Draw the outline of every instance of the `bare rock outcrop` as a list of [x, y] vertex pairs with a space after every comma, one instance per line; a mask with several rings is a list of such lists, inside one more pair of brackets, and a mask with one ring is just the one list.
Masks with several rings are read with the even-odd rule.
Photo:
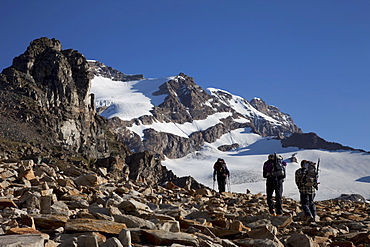
[[[62, 50], [61, 43], [57, 40], [44, 37], [31, 42], [24, 54], [14, 58], [12, 66], [3, 70], [0, 76], [0, 99], [2, 103], [0, 107], [0, 132], [3, 138], [2, 144], [18, 142], [23, 149], [17, 153], [30, 156], [44, 152], [76, 152], [86, 157], [97, 158], [108, 157], [114, 150], [111, 143], [115, 141], [113, 135], [106, 129], [105, 120], [97, 114], [93, 104], [94, 99], [90, 92], [91, 75], [89, 71], [90, 67], [84, 56], [76, 50]], [[13, 153], [9, 152], [10, 148], [2, 154], [6, 159], [16, 155], [16, 146]], [[129, 151], [122, 144], [122, 153]]]
[[[338, 143], [330, 142], [326, 141], [315, 134], [315, 133], [312, 132], [308, 133], [295, 133], [286, 138], [281, 141], [283, 147], [291, 147], [289, 146], [297, 147], [303, 149], [315, 149], [336, 150], [355, 150], [355, 149], [345, 146], [342, 145]], [[365, 150], [361, 150], [359, 151], [363, 151]]]
[[117, 70], [98, 61], [90, 61], [92, 60], [88, 61], [90, 67], [90, 71], [93, 75], [102, 76], [107, 78], [111, 78], [112, 80], [119, 81], [128, 81], [139, 80], [144, 79], [144, 75], [140, 74], [136, 75], [128, 75], [121, 72]]

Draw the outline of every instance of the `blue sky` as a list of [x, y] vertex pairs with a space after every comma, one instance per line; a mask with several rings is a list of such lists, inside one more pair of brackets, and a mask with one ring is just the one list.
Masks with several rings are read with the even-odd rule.
[[181, 72], [193, 77], [202, 88], [213, 87], [222, 89], [250, 100], [254, 97], [260, 97], [267, 103], [290, 115], [303, 132], [314, 132], [326, 140], [370, 151], [370, 112], [368, 108], [370, 104], [370, 0], [313, 0], [307, 1], [287, 0], [229, 0], [152, 0], [70, 1], [23, 0], [15, 1], [5, 0], [0, 2], [0, 70], [10, 66], [13, 58], [24, 52], [31, 41], [41, 37], [55, 38], [61, 41], [63, 48], [79, 50], [86, 58], [98, 60], [127, 74], [144, 74], [148, 79], [176, 75]]

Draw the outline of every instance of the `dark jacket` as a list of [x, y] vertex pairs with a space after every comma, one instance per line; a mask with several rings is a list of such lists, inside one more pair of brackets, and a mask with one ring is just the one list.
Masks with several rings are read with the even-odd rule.
[[227, 167], [225, 162], [223, 160], [219, 159], [214, 165], [213, 169], [214, 167], [213, 178], [215, 179], [217, 175], [217, 179], [219, 180], [222, 179], [226, 179], [227, 176], [230, 176], [230, 173]]
[[[271, 177], [271, 175], [273, 171], [274, 160], [268, 160], [264, 163], [263, 170], [263, 177], [266, 178]], [[285, 161], [282, 161], [283, 166], [286, 167], [286, 165], [287, 165]]]

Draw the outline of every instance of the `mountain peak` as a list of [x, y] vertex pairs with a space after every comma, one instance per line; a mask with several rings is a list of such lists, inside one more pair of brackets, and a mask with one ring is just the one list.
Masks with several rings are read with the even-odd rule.
[[[92, 82], [92, 90], [95, 94], [98, 101], [97, 105], [104, 105], [98, 102], [110, 101], [110, 106], [100, 114], [113, 113], [120, 117], [126, 127], [124, 129], [114, 121], [117, 131], [128, 146], [136, 151], [149, 150], [171, 158], [178, 158], [200, 149], [205, 142], [213, 142], [230, 131], [242, 128], [248, 128], [248, 132], [257, 133], [263, 136], [288, 136], [292, 133], [300, 131], [289, 116], [280, 112], [277, 108], [264, 104], [264, 108], [269, 110], [263, 112], [256, 108], [248, 101], [223, 90], [215, 89], [205, 90], [195, 83], [193, 78], [181, 72], [176, 76], [170, 77], [155, 89], [152, 80], [141, 80], [127, 84], [109, 82], [109, 77], [104, 80], [104, 85], [100, 84], [102, 72]], [[148, 101], [148, 111], [137, 115], [133, 120], [124, 116], [135, 110], [138, 101], [142, 102]], [[223, 150], [237, 146], [235, 142], [221, 145]], [[110, 83], [116, 88], [108, 93], [103, 93]], [[162, 97], [162, 102], [158, 104], [151, 103], [157, 97]], [[123, 95], [129, 95], [130, 101], [122, 102]], [[99, 80], [99, 90], [96, 84]], [[152, 87], [151, 92], [146, 89]], [[131, 93], [125, 93], [126, 89]]]
[[75, 152], [76, 150], [83, 155], [94, 157], [105, 157], [109, 152], [106, 127], [101, 124], [105, 122], [96, 112], [90, 92], [90, 86], [91, 76], [89, 72], [89, 66], [84, 56], [76, 50], [62, 50], [61, 43], [57, 40], [44, 37], [33, 41], [24, 53], [15, 58], [11, 67], [4, 69], [0, 77], [0, 87], [2, 92], [0, 96], [1, 103], [0, 130], [4, 139], [15, 142], [28, 143], [36, 143], [39, 150], [35, 148], [35, 152], [50, 152], [55, 145], [65, 152]]

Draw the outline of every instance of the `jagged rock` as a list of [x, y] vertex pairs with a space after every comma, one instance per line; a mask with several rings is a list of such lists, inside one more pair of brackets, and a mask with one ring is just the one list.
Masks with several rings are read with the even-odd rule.
[[[11, 151], [5, 152], [3, 156], [12, 157], [20, 157], [26, 153], [30, 156], [34, 156], [43, 151], [49, 153], [54, 146], [60, 146], [60, 153], [65, 153], [78, 151], [82, 154], [92, 157], [100, 158], [109, 156], [110, 152], [119, 147], [110, 139], [112, 134], [104, 125], [105, 120], [97, 115], [92, 98], [89, 92], [91, 76], [89, 71], [90, 67], [84, 56], [75, 50], [63, 50], [60, 41], [44, 37], [32, 41], [25, 52], [19, 56], [14, 58], [12, 66], [3, 70], [0, 77], [0, 81], [2, 109], [0, 116], [0, 134], [6, 140], [17, 142], [21, 148], [16, 148]], [[122, 156], [131, 152], [121, 144]]]
[[95, 240], [93, 239], [96, 239], [97, 243], [100, 244], [106, 241], [107, 237], [102, 234], [98, 232], [84, 232], [80, 233], [73, 233], [65, 234], [67, 233], [59, 234], [54, 238], [54, 241], [64, 246], [72, 246], [74, 245], [70, 245], [75, 242], [77, 246], [77, 243], [80, 237], [82, 237], [86, 239], [86, 237], [91, 237], [90, 239], [94, 244]]
[[152, 229], [156, 229], [156, 225], [152, 222], [146, 220], [132, 215], [113, 215], [114, 219], [114, 221], [119, 223], [123, 223], [129, 228], [137, 228]]
[[181, 231], [179, 222], [175, 220], [167, 220], [165, 221], [159, 221], [156, 225], [157, 229], [162, 230], [168, 231], [171, 232], [179, 232]]
[[219, 150], [224, 152], [229, 151], [233, 149], [235, 149], [239, 147], [239, 144], [237, 143], [233, 143], [235, 144], [227, 145], [222, 145], [217, 148]]
[[334, 199], [339, 200], [346, 200], [353, 201], [364, 202], [367, 200], [364, 197], [358, 194], [343, 194], [339, 197]]
[[196, 190], [205, 188], [207, 187], [197, 182], [193, 177], [189, 176], [185, 176], [183, 177], [182, 177], [170, 180], [170, 182], [171, 182], [178, 186], [178, 187], [185, 188], [189, 190], [191, 189]]
[[77, 238], [77, 245], [83, 247], [99, 247], [99, 244], [96, 236], [92, 235], [82, 235]]
[[312, 247], [316, 245], [317, 246], [313, 240], [308, 236], [304, 234], [293, 234], [288, 238], [287, 242], [289, 246], [294, 247]]
[[271, 117], [276, 120], [280, 121], [283, 124], [280, 126], [274, 126], [274, 128], [271, 128], [272, 126], [270, 122], [265, 120], [266, 119], [258, 118], [255, 120], [259, 122], [256, 126], [258, 132], [265, 136], [278, 136], [282, 133], [301, 133], [301, 131], [293, 122], [290, 116], [281, 112], [277, 107], [266, 104], [262, 99], [258, 98], [254, 98], [249, 103], [259, 111]]
[[51, 210], [52, 214], [56, 215], [60, 215], [69, 217], [71, 214], [71, 212], [68, 207], [66, 203], [59, 201], [57, 202], [56, 202], [51, 206]]
[[32, 215], [32, 216], [34, 219], [36, 227], [44, 229], [49, 229], [61, 227], [64, 227], [67, 221], [68, 221], [68, 217], [64, 216], [50, 215]]
[[0, 198], [0, 209], [3, 209], [7, 207], [15, 207], [16, 209], [17, 205], [14, 202], [14, 201], [8, 198]]
[[359, 233], [355, 235], [355, 236], [350, 239], [352, 243], [353, 242], [355, 245], [364, 244], [370, 244], [370, 233], [368, 232], [361, 232], [363, 233]]
[[134, 154], [128, 157], [127, 157], [126, 161], [130, 169], [129, 179], [135, 180], [144, 180], [149, 185], [160, 184], [177, 178], [172, 171], [168, 171], [167, 168], [161, 165], [160, 159], [146, 151], [146, 152]]
[[122, 229], [127, 228], [125, 224], [105, 220], [83, 219], [73, 219], [66, 222], [65, 227], [66, 231], [89, 232], [94, 232], [94, 231], [111, 234], [119, 234]]
[[90, 68], [90, 70], [94, 75], [101, 76], [117, 81], [125, 81], [140, 80], [145, 78], [142, 74], [134, 75], [126, 75], [121, 72], [118, 71], [98, 61], [88, 61]]
[[123, 246], [119, 239], [114, 237], [107, 239], [107, 241], [101, 244], [99, 247], [123, 247]]
[[33, 228], [21, 228], [17, 227], [15, 228], [11, 228], [6, 231], [6, 234], [9, 235], [41, 235], [45, 240], [49, 239], [49, 235], [47, 234], [42, 233], [39, 231]]
[[89, 173], [89, 174], [78, 176], [74, 181], [77, 186], [88, 186], [93, 187], [101, 184], [105, 181], [103, 179], [96, 174], [94, 173]]
[[199, 246], [199, 243], [197, 239], [194, 235], [189, 234], [180, 232], [179, 233], [175, 233], [161, 230], [142, 230], [142, 234], [145, 239], [151, 243], [155, 245], [164, 245], [181, 244], [189, 246]]
[[36, 229], [36, 228], [33, 217], [29, 215], [22, 215], [21, 218], [21, 225], [30, 227], [31, 228]]
[[131, 199], [131, 200], [124, 201], [120, 203], [117, 207], [120, 209], [124, 210], [126, 213], [133, 214], [141, 214], [150, 213], [154, 212], [149, 208], [149, 206], [145, 204]]
[[122, 244], [123, 246], [124, 247], [131, 247], [132, 244], [131, 239], [131, 235], [129, 230], [127, 229], [122, 229], [122, 230], [119, 234], [118, 238]]
[[321, 138], [317, 136], [317, 134], [316, 134], [312, 132], [308, 133], [294, 133], [288, 137], [287, 137], [281, 141], [283, 147], [297, 147], [303, 149], [315, 149], [336, 150], [353, 150], [355, 149], [348, 147], [340, 145], [342, 144], [332, 142], [328, 142]]
[[235, 241], [238, 246], [243, 246], [250, 247], [254, 246], [255, 247], [268, 247], [266, 246], [273, 247], [284, 247], [284, 246], [280, 241], [278, 242], [268, 239], [250, 239], [246, 238], [248, 239], [238, 239]]
[[327, 246], [332, 247], [355, 247], [355, 245], [350, 241], [335, 241], [331, 243]]
[[251, 229], [253, 230], [248, 231], [247, 235], [251, 238], [258, 239], [262, 239], [267, 238], [275, 241], [277, 230], [275, 227], [269, 226], [264, 226], [256, 229]]
[[0, 247], [11, 247], [15, 246], [30, 247], [44, 247], [44, 238], [40, 235], [42, 234], [30, 234], [28, 235], [4, 235], [0, 236]]
[[40, 201], [40, 213], [43, 214], [50, 214], [52, 210], [51, 208], [52, 202], [52, 196], [41, 196]]

